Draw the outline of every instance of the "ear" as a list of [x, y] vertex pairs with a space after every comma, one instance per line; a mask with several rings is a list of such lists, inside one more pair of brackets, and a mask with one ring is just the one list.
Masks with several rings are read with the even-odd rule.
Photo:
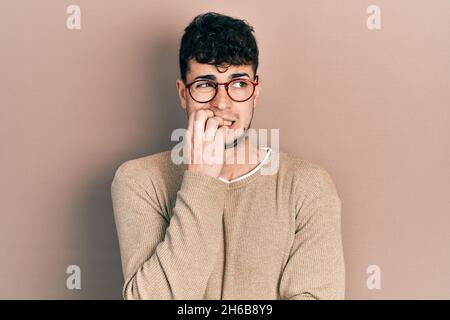
[[176, 81], [177, 92], [178, 92], [180, 102], [180, 106], [184, 109], [186, 109], [186, 88], [184, 83], [182, 79], [180, 78], [179, 77]]
[[258, 75], [258, 85], [255, 86], [254, 99], [253, 97], [254, 105], [255, 106], [253, 106], [255, 109], [259, 98], [261, 87], [261, 79]]

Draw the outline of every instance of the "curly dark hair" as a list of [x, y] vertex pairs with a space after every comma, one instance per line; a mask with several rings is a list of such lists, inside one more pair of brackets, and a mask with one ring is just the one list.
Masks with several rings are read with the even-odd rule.
[[212, 64], [218, 66], [241, 65], [252, 65], [255, 76], [258, 66], [258, 57], [259, 53], [255, 37], [252, 33], [255, 30], [245, 20], [237, 19], [228, 16], [213, 12], [207, 13], [198, 15], [193, 20], [185, 29], [181, 42], [179, 53], [179, 59], [180, 71], [182, 80], [186, 83], [186, 77], [189, 67], [189, 60], [193, 58], [200, 63]]

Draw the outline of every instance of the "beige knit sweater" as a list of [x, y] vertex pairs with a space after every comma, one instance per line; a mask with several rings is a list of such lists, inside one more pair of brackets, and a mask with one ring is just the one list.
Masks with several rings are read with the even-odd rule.
[[341, 202], [334, 184], [328, 172], [318, 165], [300, 158], [293, 157], [283, 152], [272, 152], [269, 157], [271, 162], [276, 155], [279, 160], [279, 169], [274, 175], [261, 174], [261, 170], [236, 182], [228, 183], [200, 173], [187, 171], [185, 164], [175, 165], [170, 159], [170, 150], [153, 155], [127, 161], [118, 168], [111, 186], [114, 214], [119, 239], [124, 277], [123, 298], [131, 299], [344, 299], [345, 273], [340, 224]]

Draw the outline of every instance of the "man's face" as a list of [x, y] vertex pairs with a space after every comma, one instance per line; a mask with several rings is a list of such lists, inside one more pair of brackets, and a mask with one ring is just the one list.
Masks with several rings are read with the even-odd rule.
[[[212, 111], [215, 116], [220, 116], [227, 120], [235, 120], [232, 129], [227, 129], [225, 146], [230, 147], [245, 134], [246, 130], [250, 127], [256, 102], [259, 95], [259, 85], [257, 85], [251, 98], [244, 102], [237, 102], [232, 100], [228, 95], [223, 85], [219, 85], [217, 93], [213, 100], [205, 103], [200, 103], [193, 100], [182, 80], [178, 78], [177, 83], [177, 88], [180, 100], [181, 107], [186, 110], [188, 118], [192, 112], [201, 109], [208, 109]], [[189, 63], [189, 70], [186, 76], [186, 85], [198, 79], [205, 79], [212, 80], [219, 83], [223, 83], [235, 78], [246, 79], [254, 81], [254, 77], [253, 70], [251, 65], [230, 66], [226, 68], [217, 67], [213, 65], [199, 63], [195, 60], [191, 59]]]

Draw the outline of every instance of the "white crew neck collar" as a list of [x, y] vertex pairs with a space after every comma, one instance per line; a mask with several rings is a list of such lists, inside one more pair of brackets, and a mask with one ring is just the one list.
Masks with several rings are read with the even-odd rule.
[[254, 169], [247, 173], [241, 176], [231, 180], [223, 179], [225, 178], [219, 177], [218, 179], [228, 184], [230, 184], [244, 179], [254, 174], [262, 167], [269, 157], [272, 151], [270, 147], [261, 147], [261, 149], [267, 150], [267, 152], [264, 158]]

